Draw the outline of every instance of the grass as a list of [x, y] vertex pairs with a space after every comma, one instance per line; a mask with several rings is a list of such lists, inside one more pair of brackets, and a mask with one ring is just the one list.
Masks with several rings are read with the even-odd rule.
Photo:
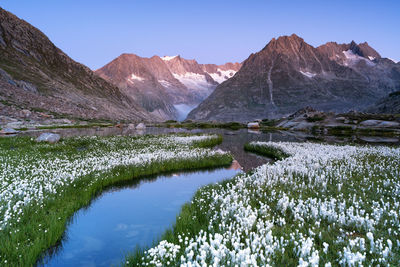
[[[48, 177], [39, 178], [39, 195], [33, 195], [33, 199], [28, 204], [16, 207], [22, 210], [5, 225], [1, 226], [0, 235], [0, 266], [33, 266], [42, 253], [59, 242], [72, 215], [79, 209], [90, 204], [91, 200], [104, 190], [114, 185], [125, 181], [172, 171], [216, 167], [230, 164], [232, 157], [228, 154], [211, 153], [205, 147], [212, 147], [223, 139], [219, 136], [204, 139], [194, 138], [193, 142], [185, 143], [186, 138], [193, 138], [187, 135], [167, 136], [156, 137], [152, 136], [132, 137], [81, 137], [64, 139], [59, 143], [52, 145], [44, 143], [37, 143], [27, 137], [0, 138], [0, 163], [8, 164], [8, 170], [3, 169], [0, 176], [3, 183], [2, 191], [7, 190], [4, 185], [16, 179], [21, 180], [17, 184], [33, 183], [26, 190], [36, 186], [34, 181], [40, 174], [39, 168], [48, 168]], [[79, 173], [79, 168], [83, 168], [82, 175], [70, 181], [66, 179], [49, 179], [51, 175], [64, 177], [69, 175], [73, 172]], [[104, 166], [111, 165], [121, 155], [121, 163], [114, 164], [112, 168], [95, 170], [101, 159], [105, 159]], [[130, 157], [138, 157], [139, 161], [135, 164], [123, 163]], [[199, 156], [185, 157], [185, 151], [198, 151]], [[153, 153], [155, 158], [151, 160], [146, 160], [147, 153]], [[0, 218], [4, 221], [4, 208], [0, 213]], [[3, 208], [8, 204], [2, 199], [0, 203]], [[15, 205], [17, 200], [12, 198], [10, 204]], [[53, 192], [45, 192], [48, 187], [52, 188]], [[17, 177], [10, 180], [7, 174]], [[43, 193], [43, 201], [38, 197]]]
[[286, 158], [290, 156], [281, 150], [274, 147], [267, 146], [263, 146], [257, 145], [253, 143], [248, 143], [244, 145], [244, 150], [247, 151], [255, 153], [260, 155], [269, 157], [275, 160], [281, 160]]
[[156, 243], [152, 249], [139, 249], [125, 259], [125, 266], [188, 266], [189, 261], [193, 266], [213, 266], [239, 266], [243, 264], [247, 266], [334, 266], [397, 266], [400, 261], [400, 251], [399, 212], [397, 208], [400, 204], [399, 179], [400, 148], [357, 146], [341, 146], [305, 143], [251, 143], [255, 146], [271, 147], [276, 158], [283, 153], [291, 156], [270, 166], [265, 165], [253, 171], [215, 185], [210, 185], [199, 189], [192, 201], [184, 206], [174, 226], [162, 236], [162, 241]]

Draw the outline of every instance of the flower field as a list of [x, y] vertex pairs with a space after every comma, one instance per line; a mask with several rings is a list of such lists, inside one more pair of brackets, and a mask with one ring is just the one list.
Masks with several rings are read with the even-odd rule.
[[68, 221], [76, 210], [86, 205], [104, 189], [118, 182], [129, 180], [136, 177], [146, 176], [169, 171], [220, 166], [228, 164], [232, 161], [232, 157], [227, 153], [206, 149], [222, 141], [221, 137], [215, 135], [185, 136], [166, 135], [167, 136], [119, 137], [86, 137], [68, 138], [57, 144], [37, 143], [28, 137], [8, 138], [0, 138], [0, 266], [33, 266], [40, 254], [58, 241], [61, 237]]
[[259, 167], [253, 171], [216, 185], [207, 186], [199, 190], [191, 202], [184, 206], [173, 229], [165, 233], [158, 245], [144, 251], [138, 251], [126, 259], [125, 264], [129, 266], [376, 266], [400, 266], [400, 148], [340, 145], [330, 145], [311, 143], [292, 143], [256, 142], [247, 145], [245, 149], [259, 153], [273, 154], [282, 159], [271, 165], [267, 164]]

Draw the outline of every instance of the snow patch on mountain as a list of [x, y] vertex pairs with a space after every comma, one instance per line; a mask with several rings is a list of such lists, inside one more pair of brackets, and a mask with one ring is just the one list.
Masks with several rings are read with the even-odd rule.
[[343, 51], [344, 56], [345, 54], [346, 59], [344, 63], [345, 66], [348, 66], [356, 64], [361, 60], [364, 60], [368, 65], [373, 66], [375, 65], [372, 61], [368, 60], [367, 59], [356, 54], [351, 50], [346, 50], [348, 51]]
[[211, 84], [207, 82], [206, 78], [204, 75], [191, 72], [188, 72], [184, 74], [179, 74], [173, 73], [173, 76], [177, 79], [183, 84], [190, 90], [197, 89], [209, 90], [212, 86]]
[[399, 64], [399, 61], [389, 58], [388, 59], [397, 64], [398, 62]]
[[142, 81], [145, 79], [132, 73], [129, 79], [127, 80], [130, 82], [134, 82], [134, 80], [138, 81]]
[[163, 59], [161, 60], [168, 61], [173, 59], [178, 56], [165, 56], [160, 58]]
[[300, 70], [299, 72], [305, 76], [309, 78], [312, 78], [317, 75], [316, 73], [308, 72], [309, 71], [304, 71], [304, 72]]
[[165, 80], [158, 80], [158, 81], [162, 86], [166, 87], [170, 87], [171, 85], [171, 83], [169, 81]]
[[224, 70], [218, 69], [216, 73], [213, 73], [207, 72], [216, 82], [221, 83], [230, 78], [233, 77], [236, 72], [235, 70]]

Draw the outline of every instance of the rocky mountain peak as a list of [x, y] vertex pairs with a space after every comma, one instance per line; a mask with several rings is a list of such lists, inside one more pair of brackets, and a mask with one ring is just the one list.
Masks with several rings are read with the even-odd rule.
[[199, 120], [244, 121], [266, 118], [277, 118], [291, 113], [306, 106], [312, 106], [323, 111], [343, 112], [352, 109], [359, 110], [400, 87], [400, 76], [396, 70], [396, 64], [389, 60], [374, 60], [381, 56], [366, 43], [357, 44], [353, 41], [348, 44], [339, 44], [335, 42], [330, 42], [316, 48], [308, 44], [301, 38], [294, 34], [290, 36], [282, 36], [276, 39], [272, 39], [261, 51], [251, 55], [243, 62], [243, 66], [234, 76], [218, 86], [210, 96], [188, 115], [189, 119]]
[[267, 45], [263, 50], [275, 50], [278, 52], [288, 52], [290, 51], [295, 53], [298, 52], [304, 43], [304, 40], [295, 34], [293, 34], [289, 36], [281, 36], [277, 39], [273, 38]]
[[369, 45], [367, 42], [357, 44], [355, 41], [352, 41], [348, 46], [349, 50], [350, 50], [355, 54], [365, 58], [372, 59], [376, 59], [381, 58], [380, 54], [370, 46]]

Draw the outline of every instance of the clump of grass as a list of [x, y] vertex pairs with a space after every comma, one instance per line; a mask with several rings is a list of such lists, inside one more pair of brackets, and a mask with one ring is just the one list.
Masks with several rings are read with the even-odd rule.
[[281, 160], [286, 158], [290, 156], [289, 155], [283, 151], [275, 147], [262, 145], [258, 145], [257, 143], [246, 143], [244, 146], [244, 150], [247, 151], [255, 153], [260, 155], [269, 157], [275, 160]]

